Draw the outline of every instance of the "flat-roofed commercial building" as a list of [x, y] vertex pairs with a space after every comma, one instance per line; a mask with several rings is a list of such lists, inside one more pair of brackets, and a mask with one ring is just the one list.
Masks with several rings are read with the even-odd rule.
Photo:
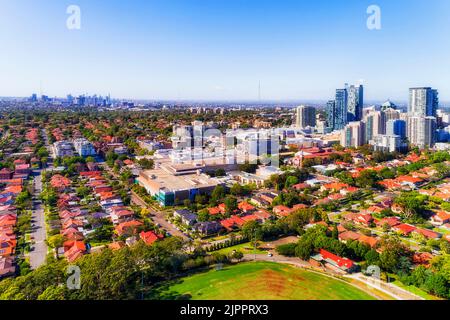
[[222, 184], [218, 179], [212, 178], [202, 173], [203, 166], [182, 165], [162, 164], [158, 169], [141, 171], [137, 180], [140, 185], [145, 188], [150, 195], [155, 197], [162, 206], [169, 206], [182, 202], [187, 199], [194, 201], [197, 194], [210, 194], [216, 186]]

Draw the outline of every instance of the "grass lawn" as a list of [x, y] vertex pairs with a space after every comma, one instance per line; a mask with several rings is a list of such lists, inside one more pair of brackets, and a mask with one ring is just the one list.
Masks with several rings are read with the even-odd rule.
[[234, 250], [242, 252], [244, 254], [267, 254], [267, 251], [262, 250], [257, 248], [256, 249], [249, 243], [245, 243], [237, 245], [230, 247], [211, 252], [213, 253], [214, 252], [223, 254], [227, 255], [231, 253]]
[[313, 272], [282, 264], [267, 262], [250, 262], [225, 267], [219, 270], [214, 269], [203, 273], [196, 274], [183, 278], [159, 288], [159, 298], [168, 299], [219, 300], [373, 300], [372, 296], [344, 282]]

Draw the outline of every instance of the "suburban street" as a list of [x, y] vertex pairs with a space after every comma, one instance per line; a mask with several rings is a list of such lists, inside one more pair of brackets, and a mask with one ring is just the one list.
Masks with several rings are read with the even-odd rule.
[[47, 254], [46, 234], [45, 219], [45, 215], [44, 208], [42, 204], [41, 200], [38, 199], [40, 194], [42, 191], [42, 178], [41, 169], [33, 171], [34, 176], [33, 201], [32, 220], [33, 226], [31, 235], [34, 241], [33, 250], [29, 254], [31, 269], [35, 269], [45, 263]]
[[[41, 200], [39, 198], [43, 188], [42, 181], [42, 169], [33, 171], [33, 197], [32, 220], [32, 231], [31, 236], [34, 242], [33, 249], [29, 254], [31, 268], [36, 269], [46, 262], [46, 258], [48, 250], [46, 242], [46, 235], [45, 214], [44, 207]], [[45, 145], [51, 155], [50, 145], [48, 139], [46, 130], [44, 128], [41, 133], [43, 137]], [[49, 156], [49, 161], [51, 164], [51, 159]], [[52, 165], [48, 166], [52, 168]]]

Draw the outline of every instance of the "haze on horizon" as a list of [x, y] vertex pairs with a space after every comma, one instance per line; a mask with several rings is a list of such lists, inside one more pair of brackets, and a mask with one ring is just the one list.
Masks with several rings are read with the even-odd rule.
[[[431, 86], [439, 90], [441, 101], [450, 101], [450, 42], [447, 37], [450, 32], [450, 2], [446, 0], [376, 0], [317, 1], [285, 0], [278, 1], [262, 0], [151, 0], [112, 1], [86, 0], [57, 1], [47, 0], [0, 0], [0, 96], [28, 96], [35, 92], [62, 97], [68, 94], [110, 94], [114, 97], [153, 100], [258, 100], [258, 82], [261, 82], [261, 100], [325, 100], [333, 98], [335, 89], [347, 83], [364, 83], [366, 100], [381, 100], [407, 101], [408, 87]], [[382, 30], [369, 30], [366, 26], [368, 5], [377, 4], [381, 9]], [[75, 4], [81, 8], [81, 30], [70, 30], [66, 28], [67, 6]]]

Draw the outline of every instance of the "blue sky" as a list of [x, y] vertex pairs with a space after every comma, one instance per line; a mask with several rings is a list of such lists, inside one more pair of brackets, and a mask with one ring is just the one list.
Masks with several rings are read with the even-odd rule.
[[[279, 0], [128, 0], [0, 0], [0, 96], [26, 96], [39, 91], [42, 83], [43, 93], [52, 96], [87, 93], [108, 94], [123, 98], [150, 99], [250, 100], [258, 98], [258, 82], [261, 81], [262, 99], [281, 100], [320, 100], [332, 98], [336, 88], [363, 80], [367, 100], [406, 100], [409, 86], [432, 86], [439, 89], [441, 100], [450, 101], [450, 1], [446, 0], [335, 0], [297, 1]], [[367, 7], [373, 3], [381, 7], [382, 30], [373, 31], [366, 29]], [[71, 3], [81, 7], [81, 30], [67, 30], [66, 25], [66, 9]]]

